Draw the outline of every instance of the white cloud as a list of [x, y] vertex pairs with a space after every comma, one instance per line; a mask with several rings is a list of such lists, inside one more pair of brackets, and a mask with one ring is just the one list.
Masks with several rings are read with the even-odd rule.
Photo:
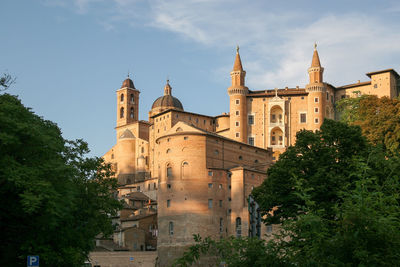
[[[321, 61], [325, 69], [326, 80], [334, 84], [352, 82], [363, 78], [363, 73], [381, 68], [398, 68], [400, 59], [393, 56], [400, 53], [400, 37], [396, 23], [388, 23], [382, 13], [377, 12], [368, 15], [355, 12], [345, 13], [332, 10], [318, 12], [318, 17], [312, 10], [300, 12], [288, 6], [273, 6], [273, 2], [255, 1], [248, 2], [223, 0], [219, 1], [211, 0], [154, 0], [150, 1], [130, 0], [102, 1], [113, 6], [109, 9], [114, 12], [100, 22], [106, 30], [113, 30], [120, 21], [127, 21], [131, 24], [152, 27], [178, 34], [188, 40], [210, 47], [217, 47], [225, 49], [230, 53], [236, 44], [240, 44], [246, 57], [242, 57], [247, 74], [249, 86], [253, 89], [260, 89], [298, 85], [303, 86], [307, 83], [307, 69], [310, 64], [314, 40], [318, 42]], [[73, 0], [78, 12], [85, 13], [100, 0]], [[215, 66], [216, 73], [228, 67]], [[396, 10], [397, 4], [390, 9]]]

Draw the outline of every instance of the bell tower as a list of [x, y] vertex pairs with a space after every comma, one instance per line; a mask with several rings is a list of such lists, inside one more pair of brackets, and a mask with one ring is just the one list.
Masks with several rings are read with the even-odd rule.
[[314, 49], [311, 66], [308, 70], [309, 76], [309, 82], [306, 86], [306, 90], [309, 94], [308, 95], [308, 108], [307, 121], [308, 129], [315, 131], [320, 128], [320, 127], [323, 122], [325, 110], [326, 102], [325, 96], [326, 92], [326, 87], [323, 81], [323, 73], [324, 69], [321, 65], [317, 49], [317, 44], [314, 44]]
[[248, 89], [245, 85], [245, 79], [246, 71], [243, 70], [242, 64], [239, 52], [239, 46], [237, 46], [236, 52], [236, 56], [232, 72], [230, 73], [231, 77], [231, 85], [228, 89], [228, 94], [230, 98], [230, 138], [240, 142], [247, 143], [247, 99]]
[[128, 77], [123, 81], [121, 88], [117, 90], [117, 127], [124, 126], [134, 122], [138, 121], [139, 96], [140, 92], [135, 87], [133, 82], [130, 78], [128, 73]]

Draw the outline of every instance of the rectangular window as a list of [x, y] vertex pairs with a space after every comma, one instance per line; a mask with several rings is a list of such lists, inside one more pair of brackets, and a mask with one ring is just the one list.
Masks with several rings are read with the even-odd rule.
[[250, 125], [254, 125], [254, 115], [249, 115], [248, 118], [248, 124]]
[[237, 120], [235, 123], [236, 128], [237, 127], [239, 126], [239, 122]]
[[319, 109], [318, 108], [314, 108], [314, 112], [317, 113], [319, 113]]
[[211, 171], [209, 171], [208, 174], [208, 176], [213, 176], [213, 172]]
[[212, 188], [213, 186], [213, 184], [212, 183], [208, 183], [208, 188]]
[[219, 207], [222, 207], [222, 200], [219, 200]]
[[271, 116], [272, 121], [275, 122], [276, 118], [276, 116], [277, 115], [273, 114]]
[[307, 116], [306, 115], [308, 114], [304, 113], [300, 113], [300, 123], [306, 123], [307, 121]]
[[240, 113], [240, 111], [237, 111], [235, 113], [237, 117]]
[[173, 222], [169, 222], [169, 235], [173, 235], [174, 233], [174, 227]]
[[273, 141], [275, 141], [275, 136], [272, 136], [271, 139]]
[[319, 98], [317, 97], [315, 97], [314, 100], [315, 103], [318, 103], [319, 102]]
[[219, 189], [222, 189], [222, 184], [219, 184]]
[[167, 184], [167, 188], [170, 189], [171, 188], [171, 184]]
[[279, 141], [282, 141], [283, 140], [283, 136], [279, 136]]
[[317, 118], [315, 118], [315, 123], [318, 124], [319, 123], [319, 119]]
[[140, 192], [140, 186], [137, 186], [137, 191]]
[[208, 199], [208, 208], [211, 209], [212, 208], [213, 200], [212, 199]]
[[272, 225], [267, 225], [266, 230], [267, 233], [271, 233], [272, 231]]
[[254, 137], [249, 137], [248, 140], [249, 145], [255, 146], [254, 145]]
[[220, 218], [219, 229], [220, 233], [223, 233], [223, 218]]
[[171, 200], [169, 198], [167, 201], [167, 207], [170, 207], [171, 203]]
[[238, 99], [235, 100], [236, 105], [239, 105], [240, 104], [240, 100]]
[[331, 102], [333, 105], [334, 102], [334, 98], [332, 94], [331, 96]]
[[238, 139], [240, 137], [240, 133], [237, 132], [235, 135]]
[[170, 178], [172, 177], [172, 168], [171, 167], [167, 167], [167, 177]]
[[329, 93], [327, 91], [326, 96], [326, 100], [329, 100]]

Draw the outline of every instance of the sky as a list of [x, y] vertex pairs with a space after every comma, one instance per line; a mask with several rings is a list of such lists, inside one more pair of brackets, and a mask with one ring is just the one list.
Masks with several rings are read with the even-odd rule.
[[16, 95], [39, 116], [57, 123], [66, 139], [83, 139], [88, 142], [92, 156], [101, 156], [115, 144], [116, 106], [116, 92], [129, 72], [140, 95], [139, 118], [148, 121], [148, 113], [154, 100], [162, 94], [167, 77], [172, 87], [172, 94], [181, 101], [186, 111], [214, 116], [229, 111], [227, 89], [230, 85], [230, 77], [237, 45], [239, 45], [243, 66], [246, 71], [246, 83], [250, 90], [260, 90], [299, 86], [304, 88], [308, 78], [307, 69], [310, 65], [314, 43], [317, 43], [321, 63], [325, 69], [324, 80], [336, 86], [369, 80], [365, 73], [390, 68], [400, 71], [400, 0], [354, 0], [316, 1], [294, 0], [281, 1], [259, 0], [246, 1], [240, 0], [76, 0], [0, 0], [0, 73], [7, 73], [16, 78], [16, 83], [6, 92]]

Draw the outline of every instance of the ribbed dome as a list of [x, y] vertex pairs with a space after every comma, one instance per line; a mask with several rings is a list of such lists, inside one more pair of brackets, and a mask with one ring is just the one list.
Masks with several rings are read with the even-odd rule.
[[122, 85], [121, 88], [125, 88], [126, 87], [135, 89], [133, 82], [130, 78], [128, 78], [124, 80]]
[[170, 95], [165, 95], [160, 97], [155, 100], [152, 106], [152, 109], [161, 107], [164, 108], [176, 108], [182, 110], [183, 110], [183, 106], [181, 102], [176, 98]]
[[174, 108], [178, 109], [183, 110], [183, 106], [181, 102], [176, 98], [171, 95], [172, 88], [169, 83], [169, 80], [167, 80], [167, 82], [164, 88], [164, 96], [162, 96], [156, 99], [153, 104], [152, 107], [152, 109], [159, 108], [165, 109], [170, 108]]

